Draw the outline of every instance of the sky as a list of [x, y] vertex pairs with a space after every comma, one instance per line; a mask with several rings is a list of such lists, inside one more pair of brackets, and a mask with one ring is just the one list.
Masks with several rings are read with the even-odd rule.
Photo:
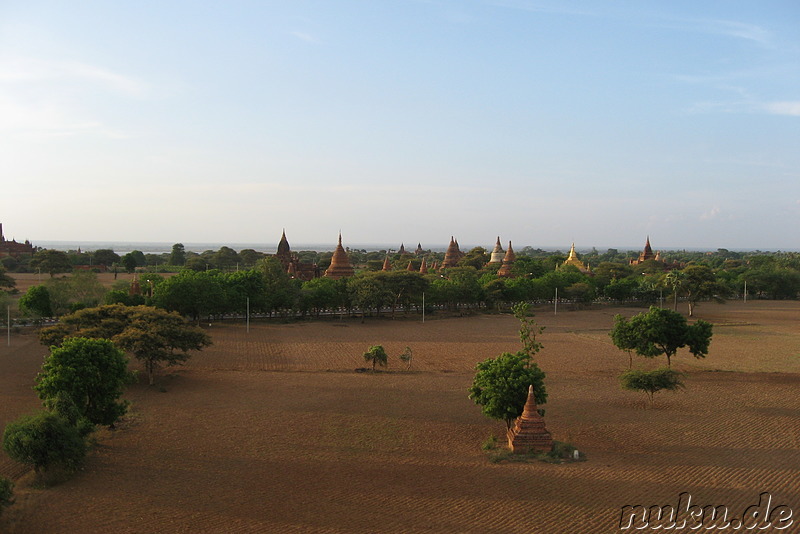
[[642, 247], [648, 234], [654, 249], [705, 248], [799, 250], [800, 241], [800, 2], [784, 1], [370, 0], [91, 1], [0, 0], [0, 218], [6, 239], [159, 242], [277, 243], [284, 228], [290, 243], [335, 243], [340, 230], [345, 245], [373, 243], [445, 248], [452, 235], [463, 245], [493, 246], [497, 236], [516, 247]]

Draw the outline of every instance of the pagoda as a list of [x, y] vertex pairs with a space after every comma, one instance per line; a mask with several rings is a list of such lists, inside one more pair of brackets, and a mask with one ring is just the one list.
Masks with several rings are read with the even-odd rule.
[[501, 264], [503, 260], [505, 252], [502, 248], [499, 235], [498, 237], [495, 246], [491, 253], [491, 257], [489, 263], [490, 264]]
[[649, 235], [648, 234], [646, 241], [645, 247], [637, 259], [630, 259], [630, 265], [637, 265], [649, 260], [656, 260], [657, 256], [653, 253], [649, 239]]
[[553, 444], [552, 436], [546, 428], [544, 420], [538, 411], [534, 395], [534, 388], [531, 384], [529, 387], [527, 400], [522, 413], [515, 421], [513, 426], [507, 431], [508, 445], [513, 453], [548, 452], [552, 450]]
[[445, 256], [440, 268], [448, 268], [455, 267], [460, 260], [464, 255], [460, 250], [457, 240], [456, 241], [452, 235], [451, 240], [445, 254]]
[[319, 267], [314, 263], [304, 263], [300, 261], [298, 256], [292, 252], [285, 234], [285, 230], [283, 230], [281, 238], [279, 242], [275, 256], [281, 264], [285, 272], [289, 274], [292, 278], [296, 278], [304, 281], [308, 281], [312, 279], [320, 276]]
[[587, 265], [582, 262], [575, 251], [575, 245], [573, 241], [568, 258], [563, 262], [562, 266], [570, 265], [575, 267], [581, 272], [588, 275], [591, 271]]
[[418, 243], [418, 245], [415, 251], [415, 254], [418, 255], [418, 256], [423, 254], [424, 252], [421, 246], [421, 243]]
[[338, 238], [338, 243], [331, 259], [331, 263], [326, 271], [324, 276], [329, 278], [336, 279], [352, 276], [354, 275], [354, 269], [342, 244], [341, 231]]
[[392, 270], [391, 264], [389, 260], [389, 256], [387, 255], [386, 255], [383, 263], [382, 270], [387, 272]]
[[501, 267], [496, 274], [500, 277], [512, 277], [511, 269], [514, 262], [516, 258], [512, 246], [511, 241], [509, 241], [509, 245], [504, 256]]
[[427, 263], [426, 265], [426, 260], [423, 256], [419, 271], [422, 274], [427, 274], [428, 272]]

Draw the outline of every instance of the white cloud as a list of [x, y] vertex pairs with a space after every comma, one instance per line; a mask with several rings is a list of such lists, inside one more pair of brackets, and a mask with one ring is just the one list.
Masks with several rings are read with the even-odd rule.
[[93, 85], [130, 97], [139, 98], [146, 96], [150, 89], [149, 85], [134, 77], [128, 76], [111, 70], [77, 61], [53, 61], [27, 57], [0, 56], [0, 81], [4, 84], [30, 84], [52, 82], [88, 82]]
[[772, 102], [763, 104], [761, 108], [765, 109], [768, 113], [779, 115], [800, 116], [800, 101], [780, 101], [778, 102]]
[[714, 206], [708, 211], [700, 215], [700, 220], [711, 220], [716, 218], [722, 212], [718, 206]]

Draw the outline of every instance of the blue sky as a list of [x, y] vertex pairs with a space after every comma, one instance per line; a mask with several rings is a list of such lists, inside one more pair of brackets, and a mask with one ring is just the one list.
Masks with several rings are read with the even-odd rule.
[[648, 234], [655, 248], [721, 248], [800, 249], [800, 4], [795, 1], [613, 1], [603, 2], [502, 0], [242, 1], [84, 1], [0, 0], [0, 218], [7, 238], [41, 240], [275, 243], [284, 227], [291, 243], [334, 243], [340, 229], [346, 242], [445, 246], [453, 234], [461, 244], [492, 246], [497, 236], [520, 247], [640, 247]]

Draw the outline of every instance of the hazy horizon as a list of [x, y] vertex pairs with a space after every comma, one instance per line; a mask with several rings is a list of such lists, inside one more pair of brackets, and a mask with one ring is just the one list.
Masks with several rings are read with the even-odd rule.
[[[126, 253], [136, 249], [145, 253], [169, 253], [175, 243], [160, 242], [112, 241], [70, 241], [52, 240], [32, 244], [40, 247], [66, 251], [81, 249], [84, 253], [102, 249], [111, 249], [118, 253]], [[277, 249], [277, 242], [273, 244], [260, 243], [210, 242], [183, 242], [186, 251], [201, 252], [208, 250], [217, 250], [223, 246], [231, 247], [238, 252], [247, 248], [266, 253], [274, 253]], [[595, 248], [600, 254], [610, 249], [615, 249], [623, 253], [642, 250], [644, 245], [637, 246], [591, 246], [581, 247], [576, 244], [576, 252], [583, 255]], [[293, 251], [333, 251], [337, 243], [295, 243], [289, 242]], [[348, 249], [374, 251], [399, 249], [399, 244], [390, 245], [385, 243], [360, 243], [350, 244], [342, 242]], [[568, 252], [572, 244], [564, 246], [515, 244], [511, 243], [515, 251], [519, 251], [527, 246], [551, 252], [555, 251]], [[668, 252], [672, 251], [713, 252], [726, 247], [706, 248], [682, 247], [654, 247], [654, 251]], [[795, 252], [799, 251], [786, 249], [772, 250], [760, 248], [748, 248], [744, 249], [726, 249], [735, 252]], [[481, 246], [491, 252], [494, 245], [458, 243], [463, 253], [474, 247]], [[423, 249], [443, 253], [447, 248], [447, 242], [440, 245], [427, 246], [422, 243]], [[416, 248], [416, 244], [411, 245], [403, 243], [408, 252], [413, 252]], [[502, 248], [508, 247], [506, 242]]]

